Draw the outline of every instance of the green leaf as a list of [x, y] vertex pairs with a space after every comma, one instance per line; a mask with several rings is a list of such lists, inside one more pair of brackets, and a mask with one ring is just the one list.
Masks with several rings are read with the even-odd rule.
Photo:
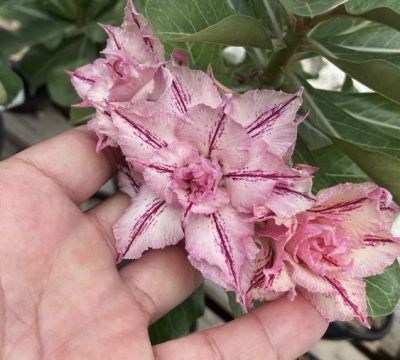
[[342, 4], [346, 3], [349, 0], [280, 0], [283, 5], [291, 12], [297, 15], [309, 17], [313, 17], [330, 11]]
[[51, 99], [57, 104], [64, 107], [68, 107], [72, 104], [79, 102], [79, 97], [75, 91], [68, 76], [65, 72], [64, 67], [58, 67], [51, 70], [48, 75], [47, 80], [47, 90], [49, 94]]
[[[97, 55], [96, 49], [92, 43], [85, 38], [81, 37], [60, 47], [53, 51], [50, 51], [42, 46], [35, 46], [26, 54], [20, 63], [20, 68], [23, 74], [28, 80], [30, 92], [34, 93], [38, 87], [44, 84], [49, 80], [52, 81], [49, 75], [54, 68], [71, 70], [93, 60]], [[60, 81], [56, 71], [55, 81]], [[65, 73], [65, 79], [67, 79], [67, 75]]]
[[178, 338], [187, 335], [195, 321], [199, 317], [204, 313], [205, 304], [204, 303], [204, 287], [200, 286], [197, 290], [182, 303], [149, 327], [148, 331], [151, 342], [154, 345], [170, 340]]
[[268, 49], [272, 49], [272, 43], [265, 31], [260, 21], [252, 17], [244, 15], [231, 15], [216, 23], [198, 32], [188, 35], [172, 39], [172, 41], [197, 42], [215, 43], [225, 45], [254, 47]]
[[400, 269], [399, 262], [396, 260], [390, 267], [386, 268], [385, 272], [382, 274], [370, 277], [364, 279], [366, 283], [367, 288], [366, 288], [368, 311], [369, 316], [374, 317], [387, 315], [393, 312], [400, 298]]
[[[400, 111], [400, 107], [396, 104], [386, 101], [377, 95], [372, 94], [346, 93], [317, 90], [312, 88], [305, 80], [300, 80], [305, 89], [304, 96], [305, 107], [311, 112], [309, 118], [313, 125], [330, 137], [342, 139], [359, 146], [367, 150], [383, 153], [400, 159], [400, 139], [397, 135], [400, 129], [400, 119], [397, 117]], [[379, 108], [383, 103], [386, 110], [381, 113]], [[387, 116], [389, 111], [390, 117]]]
[[376, 183], [388, 189], [392, 194], [396, 202], [400, 204], [400, 161], [399, 159], [389, 155], [365, 150], [357, 146], [339, 139], [333, 139], [334, 144], [351, 158], [359, 167], [366, 174]]
[[241, 316], [245, 313], [244, 312], [241, 306], [236, 300], [236, 293], [233, 291], [226, 291], [227, 294], [230, 308], [235, 319], [236, 318]]
[[71, 106], [69, 115], [70, 123], [70, 124], [75, 126], [78, 125], [85, 123], [92, 118], [95, 113], [95, 109], [92, 107], [84, 108], [80, 108], [72, 107]]
[[145, 13], [158, 35], [164, 40], [183, 36], [187, 36], [201, 31], [231, 15], [234, 15], [234, 11], [227, 0], [148, 0], [145, 7]]
[[317, 26], [312, 29], [308, 32], [308, 36], [316, 39], [321, 38], [330, 38], [334, 36], [345, 34], [350, 34], [361, 29], [371, 26], [371, 22], [366, 20], [357, 18], [349, 17], [334, 17], [322, 22]]
[[283, 37], [284, 31], [286, 26], [284, 10], [282, 6], [280, 5], [279, 0], [232, 0], [231, 3], [235, 9], [239, 12], [259, 19], [266, 30], [269, 36], [279, 39]]
[[400, 82], [400, 53], [399, 49], [400, 39], [400, 33], [386, 27], [378, 26], [361, 30], [352, 34], [333, 37], [328, 40], [309, 40], [311, 45], [316, 52], [322, 55], [352, 77], [379, 93], [394, 101], [400, 103], [400, 93], [397, 86]]
[[306, 143], [298, 136], [295, 149], [292, 159], [295, 163], [302, 163], [314, 166], [320, 169], [315, 175], [313, 179], [313, 190], [318, 191], [324, 188], [329, 187], [336, 184], [326, 175], [319, 162], [315, 157], [312, 152], [308, 147]]
[[382, 23], [392, 27], [400, 31], [400, 2], [397, 0], [351, 0], [345, 4], [345, 8], [349, 14], [356, 15], [371, 21]]
[[6, 105], [11, 102], [22, 89], [23, 85], [21, 80], [10, 68], [7, 63], [0, 58], [0, 105]]
[[342, 151], [334, 145], [330, 145], [313, 151], [313, 155], [322, 170], [328, 178], [336, 184], [346, 182], [359, 183], [368, 181], [369, 179], [365, 173], [359, 168], [355, 162]]

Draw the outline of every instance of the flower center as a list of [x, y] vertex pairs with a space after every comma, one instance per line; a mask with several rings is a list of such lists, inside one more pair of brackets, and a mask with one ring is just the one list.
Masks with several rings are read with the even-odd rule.
[[173, 188], [184, 190], [187, 194], [188, 200], [194, 204], [201, 202], [206, 197], [210, 195], [214, 195], [218, 189], [218, 186], [222, 177], [222, 171], [216, 159], [210, 160], [203, 157], [199, 157], [198, 161], [187, 164], [176, 169], [173, 175]]

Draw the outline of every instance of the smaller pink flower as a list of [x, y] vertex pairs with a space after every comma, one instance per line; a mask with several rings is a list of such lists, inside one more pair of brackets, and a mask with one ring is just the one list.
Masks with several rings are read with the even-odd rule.
[[289, 222], [279, 224], [279, 218], [271, 217], [261, 225], [259, 241], [262, 248], [256, 260], [255, 271], [249, 290], [250, 298], [271, 299], [288, 292], [292, 299], [298, 289], [327, 320], [349, 320], [355, 317], [368, 327], [364, 277], [380, 274], [400, 256], [400, 239], [390, 235], [390, 228], [397, 210], [391, 203], [391, 196], [387, 191], [371, 183], [363, 184], [342, 184], [321, 191], [317, 196], [315, 205], [307, 211], [298, 215]]

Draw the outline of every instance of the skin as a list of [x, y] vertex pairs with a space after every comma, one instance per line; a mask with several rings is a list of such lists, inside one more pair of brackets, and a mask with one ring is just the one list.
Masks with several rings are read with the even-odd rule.
[[152, 347], [147, 334], [148, 326], [188, 296], [201, 282], [200, 274], [191, 267], [182, 248], [178, 246], [156, 251], [149, 251], [141, 258], [118, 271], [115, 264], [116, 254], [112, 232], [112, 225], [130, 202], [125, 195], [118, 194], [85, 213], [79, 209], [79, 205], [94, 194], [101, 185], [114, 175], [116, 155], [110, 151], [94, 152], [96, 139], [83, 128], [77, 128], [30, 148], [0, 163], [0, 360], [63, 359], [175, 359], [293, 359], [308, 350], [325, 331], [327, 324], [307, 301], [299, 296], [292, 302], [282, 299], [265, 305], [226, 325], [198, 332], [184, 338]]

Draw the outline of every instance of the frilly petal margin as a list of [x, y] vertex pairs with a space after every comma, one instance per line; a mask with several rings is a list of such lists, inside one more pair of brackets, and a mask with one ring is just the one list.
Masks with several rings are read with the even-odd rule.
[[147, 249], [160, 249], [168, 246], [177, 244], [184, 236], [181, 224], [182, 213], [180, 209], [171, 207], [164, 201], [159, 198], [145, 186], [142, 186], [137, 196], [129, 207], [114, 226], [113, 230], [116, 240], [116, 244], [119, 256], [118, 261], [125, 259], [138, 259]]
[[204, 276], [227, 289], [236, 291], [238, 300], [245, 308], [246, 304], [245, 295], [249, 285], [252, 267], [251, 263], [253, 262], [258, 250], [252, 237], [253, 231], [253, 224], [244, 222], [241, 215], [235, 211], [232, 207], [227, 206], [216, 212], [209, 215], [202, 215], [192, 214], [189, 222], [184, 227], [186, 242], [186, 248], [189, 254], [188, 258], [194, 267], [201, 271]]

